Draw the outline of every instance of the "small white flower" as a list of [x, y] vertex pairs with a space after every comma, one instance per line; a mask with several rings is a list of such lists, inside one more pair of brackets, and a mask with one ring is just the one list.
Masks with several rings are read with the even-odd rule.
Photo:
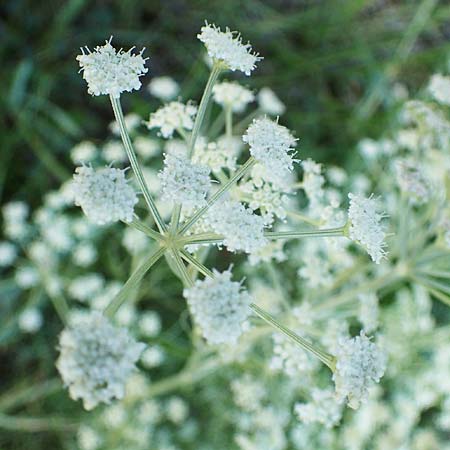
[[260, 216], [253, 213], [251, 209], [245, 207], [242, 203], [230, 200], [219, 202], [211, 208], [205, 220], [214, 231], [216, 233], [225, 237], [223, 243], [230, 252], [242, 251], [249, 253], [254, 253], [263, 247], [267, 244], [267, 240], [264, 236], [264, 219]]
[[90, 161], [94, 160], [97, 154], [97, 148], [93, 142], [87, 141], [82, 141], [72, 148], [70, 154], [72, 160], [75, 164], [86, 163], [90, 162]]
[[361, 245], [367, 252], [375, 263], [379, 264], [382, 258], [386, 256], [385, 232], [381, 224], [381, 219], [387, 216], [383, 213], [377, 213], [378, 205], [377, 199], [372, 197], [367, 198], [356, 194], [349, 193], [350, 204], [348, 209], [349, 231], [348, 229], [350, 239]]
[[148, 369], [159, 367], [163, 362], [165, 358], [165, 354], [162, 348], [158, 345], [154, 345], [147, 348], [143, 353], [141, 357], [141, 361], [144, 367]]
[[214, 101], [225, 108], [232, 108], [232, 111], [239, 113], [243, 112], [248, 104], [254, 101], [254, 94], [248, 89], [235, 82], [224, 81], [213, 86], [213, 93]]
[[71, 327], [64, 329], [60, 336], [59, 345], [60, 356], [57, 361], [56, 365], [66, 386], [68, 387], [71, 398], [75, 400], [82, 399], [85, 409], [90, 410], [100, 403], [109, 403], [114, 399], [122, 399], [125, 392], [125, 383], [135, 369], [135, 364], [144, 348], [144, 344], [138, 343], [128, 334], [127, 330], [115, 327], [100, 312], [94, 312]]
[[164, 169], [158, 174], [161, 181], [161, 190], [163, 200], [180, 204], [189, 209], [203, 206], [206, 202], [206, 197], [209, 191], [211, 183], [209, 175], [210, 171], [208, 167], [192, 163], [185, 157], [166, 153], [164, 161]]
[[379, 301], [377, 296], [375, 292], [371, 292], [358, 295], [359, 304], [358, 319], [363, 326], [364, 332], [371, 333], [377, 329], [379, 322]]
[[[218, 172], [222, 169], [236, 170], [236, 152], [228, 145], [224, 139], [220, 139], [216, 142], [208, 142], [204, 137], [199, 137], [196, 142], [193, 157], [193, 161], [200, 164], [208, 166], [214, 172]], [[183, 149], [183, 154], [186, 154], [186, 149]]]
[[230, 31], [227, 27], [223, 33], [217, 26], [206, 23], [201, 29], [201, 32], [197, 36], [199, 40], [205, 44], [209, 56], [214, 60], [218, 60], [225, 64], [228, 69], [233, 71], [238, 70], [244, 73], [248, 76], [256, 67], [256, 63], [262, 59], [256, 54], [252, 53], [252, 49], [249, 43], [243, 45], [242, 39], [239, 33]]
[[340, 338], [335, 352], [336, 362], [336, 367], [333, 376], [333, 380], [335, 381], [336, 393], [339, 399], [346, 399], [350, 408], [357, 409], [361, 402], [365, 401], [368, 395], [369, 389], [374, 383], [378, 383], [386, 369], [386, 354], [362, 332], [359, 337], [347, 338]]
[[161, 319], [158, 313], [154, 311], [147, 311], [142, 313], [139, 320], [139, 329], [142, 334], [146, 337], [154, 337], [158, 336], [161, 331], [162, 327]]
[[439, 102], [445, 105], [450, 105], [450, 77], [439, 74], [434, 74], [431, 78], [428, 88], [433, 97]]
[[15, 280], [19, 287], [23, 289], [28, 289], [31, 287], [36, 286], [39, 281], [39, 273], [34, 267], [30, 266], [23, 266], [18, 268], [15, 274]]
[[249, 145], [251, 155], [264, 166], [268, 180], [280, 186], [286, 185], [286, 179], [290, 179], [290, 173], [293, 169], [294, 160], [291, 154], [296, 143], [296, 139], [292, 135], [286, 127], [282, 126], [266, 117], [255, 119], [249, 127], [243, 137], [243, 141]]
[[103, 276], [97, 273], [91, 273], [74, 278], [70, 283], [67, 290], [70, 297], [81, 302], [86, 302], [90, 300], [102, 291], [104, 287], [105, 282]]
[[141, 86], [140, 77], [149, 71], [145, 66], [145, 62], [147, 58], [142, 57], [143, 50], [137, 55], [132, 54], [133, 48], [125, 52], [122, 50], [117, 51], [111, 44], [111, 38], [102, 46], [97, 46], [92, 53], [87, 47], [81, 49], [82, 54], [77, 56], [77, 60], [83, 72], [83, 77], [86, 81], [88, 85], [88, 92], [92, 95], [110, 95], [115, 98], [119, 98], [121, 93], [127, 91], [138, 90]]
[[251, 311], [249, 307], [251, 302], [251, 298], [247, 291], [242, 289], [241, 283], [230, 280], [232, 275], [230, 269], [221, 273], [214, 270], [214, 278], [206, 278], [203, 280], [197, 280], [193, 286], [184, 290], [183, 294], [187, 301], [195, 322], [199, 326], [204, 337], [211, 344], [234, 344], [243, 332], [242, 324], [248, 317]]
[[162, 137], [166, 138], [171, 138], [175, 130], [192, 130], [194, 123], [194, 119], [197, 112], [197, 107], [196, 107], [190, 103], [184, 104], [177, 101], [173, 101], [161, 107], [155, 112], [151, 114], [149, 120], [146, 124], [149, 129], [158, 128]]
[[0, 242], [0, 267], [6, 267], [11, 265], [17, 257], [18, 252], [16, 246], [11, 243], [7, 241], [4, 241]]
[[81, 267], [86, 267], [90, 265], [97, 260], [97, 250], [93, 244], [88, 242], [83, 242], [79, 244], [76, 247], [73, 252], [72, 258], [75, 264]]
[[157, 140], [142, 136], [138, 136], [134, 141], [134, 146], [137, 154], [145, 160], [154, 157], [160, 153], [160, 146]]
[[151, 95], [164, 101], [169, 101], [175, 98], [178, 94], [180, 89], [178, 83], [169, 76], [160, 76], [152, 79], [148, 86], [148, 90]]
[[125, 170], [108, 167], [97, 170], [87, 166], [77, 167], [74, 175], [72, 188], [74, 193], [75, 204], [81, 207], [83, 211], [90, 220], [95, 223], [101, 225], [122, 220], [128, 222], [132, 221], [134, 212], [134, 206], [138, 201], [136, 194], [125, 177]]
[[113, 141], [106, 142], [102, 149], [102, 156], [105, 161], [109, 163], [123, 163], [127, 161], [127, 156], [122, 142], [118, 140], [111, 140]]
[[[138, 114], [134, 113], [130, 113], [126, 115], [125, 114], [124, 119], [125, 127], [129, 133], [133, 133], [140, 125], [142, 121], [141, 117]], [[115, 119], [114, 121], [110, 123], [109, 127], [112, 133], [116, 135], [116, 136], [120, 136], [120, 129], [119, 125]]]
[[263, 87], [258, 94], [258, 101], [260, 109], [265, 113], [272, 116], [278, 116], [282, 115], [285, 111], [286, 107], [271, 89], [267, 87]]
[[318, 423], [323, 425], [327, 428], [331, 428], [339, 423], [341, 419], [343, 410], [343, 403], [337, 400], [333, 390], [324, 390], [313, 388], [311, 394], [312, 398], [310, 402], [306, 403], [301, 403], [299, 402], [294, 405], [294, 411], [300, 421], [306, 424]]
[[42, 327], [43, 321], [43, 317], [41, 312], [37, 308], [33, 307], [29, 307], [22, 311], [18, 318], [18, 322], [19, 328], [23, 331], [27, 333], [35, 333]]

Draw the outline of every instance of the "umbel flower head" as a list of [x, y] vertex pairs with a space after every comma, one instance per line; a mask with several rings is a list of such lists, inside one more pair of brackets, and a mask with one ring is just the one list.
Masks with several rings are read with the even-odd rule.
[[114, 399], [122, 399], [125, 392], [125, 384], [135, 368], [135, 364], [146, 345], [137, 342], [128, 334], [127, 330], [113, 326], [100, 312], [96, 311], [73, 326], [64, 329], [60, 336], [59, 345], [60, 355], [56, 364], [64, 383], [68, 387], [70, 396], [75, 400], [82, 399], [85, 409], [90, 410], [100, 403], [109, 403]]
[[278, 185], [283, 186], [293, 169], [293, 164], [296, 160], [292, 156], [292, 152], [296, 143], [296, 139], [292, 135], [286, 127], [282, 126], [266, 117], [262, 117], [254, 120], [243, 136], [243, 141], [249, 145], [251, 155], [266, 168], [266, 178], [270, 181]]
[[158, 109], [158, 110], [150, 115], [150, 119], [146, 124], [149, 129], [158, 128], [162, 137], [166, 138], [171, 138], [175, 130], [192, 130], [194, 123], [194, 118], [197, 112], [197, 108], [190, 103], [184, 104], [177, 101], [173, 101]]
[[250, 308], [251, 298], [247, 291], [243, 290], [240, 282], [231, 281], [231, 271], [229, 270], [220, 273], [214, 269], [214, 278], [206, 278], [203, 280], [197, 280], [193, 286], [184, 290], [183, 294], [186, 299], [195, 322], [199, 326], [204, 337], [210, 344], [234, 344], [242, 333], [242, 324], [246, 320], [250, 313]]
[[263, 59], [257, 54], [252, 53], [252, 49], [249, 43], [243, 45], [242, 39], [239, 33], [230, 31], [227, 27], [223, 33], [218, 26], [211, 25], [206, 22], [197, 36], [199, 40], [205, 44], [209, 56], [213, 59], [221, 62], [230, 70], [234, 71], [238, 70], [249, 76], [251, 72], [256, 67], [255, 63]]
[[243, 251], [247, 253], [253, 253], [259, 250], [267, 244], [267, 240], [264, 236], [264, 219], [260, 216], [253, 213], [251, 209], [245, 207], [242, 203], [236, 201], [228, 200], [223, 202], [219, 202], [211, 208], [207, 216], [206, 221], [216, 233], [224, 236], [223, 243], [230, 252]]
[[247, 105], [254, 100], [254, 94], [248, 89], [235, 82], [224, 81], [224, 82], [214, 85], [213, 90], [214, 101], [224, 107], [230, 107], [234, 112], [238, 113], [243, 112]]
[[386, 248], [385, 237], [386, 235], [382, 226], [381, 221], [385, 217], [385, 213], [377, 213], [378, 205], [376, 198], [372, 197], [366, 198], [360, 195], [349, 193], [350, 204], [348, 211], [348, 237], [362, 246], [368, 253], [376, 264], [379, 264], [381, 260], [386, 255], [385, 246]]
[[363, 333], [362, 331], [360, 335], [352, 338], [344, 337], [340, 338], [335, 352], [336, 362], [333, 378], [335, 384], [337, 397], [340, 399], [346, 399], [349, 406], [354, 409], [358, 408], [360, 403], [367, 398], [369, 389], [374, 383], [378, 383], [386, 369], [386, 354]]
[[140, 89], [141, 83], [139, 78], [149, 70], [144, 66], [147, 59], [142, 57], [143, 50], [138, 54], [133, 54], [133, 47], [125, 53], [121, 48], [118, 52], [111, 44], [112, 37], [102, 46], [97, 46], [92, 53], [87, 47], [81, 49], [82, 54], [77, 56], [77, 60], [83, 72], [83, 77], [86, 81], [88, 85], [88, 92], [92, 95], [110, 95], [115, 98], [119, 98], [121, 93], [127, 91], [129, 92]]
[[202, 165], [191, 163], [187, 157], [181, 155], [171, 154], [166, 154], [164, 161], [164, 169], [158, 174], [161, 181], [162, 198], [166, 201], [171, 201], [182, 205], [189, 209], [203, 206], [206, 202], [206, 197], [210, 189], [211, 181], [209, 175], [211, 170], [207, 167]]
[[134, 206], [138, 201], [137, 196], [125, 177], [126, 170], [108, 167], [96, 170], [88, 166], [81, 166], [76, 169], [73, 177], [72, 188], [75, 204], [81, 207], [86, 216], [94, 223], [101, 225], [121, 220], [128, 222], [132, 221], [134, 212]]

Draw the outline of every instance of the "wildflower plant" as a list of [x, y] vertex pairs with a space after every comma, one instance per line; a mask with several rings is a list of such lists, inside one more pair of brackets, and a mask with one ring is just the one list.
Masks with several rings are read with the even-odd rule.
[[[175, 100], [179, 84], [165, 76], [150, 82], [149, 91], [164, 103], [142, 123], [133, 113], [123, 115], [121, 95], [139, 89], [148, 70], [143, 52], [115, 50], [111, 39], [91, 52], [84, 49], [77, 58], [90, 95], [109, 95], [115, 121], [110, 128], [115, 137], [105, 146], [82, 142], [70, 154], [77, 167], [72, 181], [46, 197], [43, 207], [28, 218], [27, 205], [11, 204], [3, 210], [6, 240], [0, 244], [0, 265], [8, 268], [20, 260], [16, 278], [23, 290], [43, 288], [65, 325], [59, 339], [57, 367], [72, 399], [82, 399], [85, 409], [97, 411], [77, 430], [80, 449], [147, 448], [150, 440], [159, 448], [209, 448], [219, 432], [228, 448], [250, 449], [327, 448], [363, 448], [372, 438], [376, 449], [395, 448], [421, 440], [414, 429], [424, 411], [438, 410], [440, 427], [448, 431], [448, 386], [450, 358], [444, 343], [450, 336], [449, 328], [433, 318], [432, 299], [450, 306], [449, 120], [445, 76], [433, 76], [424, 99], [406, 101], [391, 132], [379, 141], [362, 139], [358, 147], [367, 173], [354, 173], [338, 167], [327, 167], [303, 156], [302, 138], [283, 125], [284, 105], [268, 87], [256, 93], [234, 81], [222, 80], [233, 72], [253, 76], [262, 60], [238, 34], [206, 23], [198, 35], [211, 61], [210, 74], [200, 102]], [[189, 354], [158, 337], [166, 331], [159, 315], [138, 305], [151, 289], [171, 297], [184, 297], [189, 323]], [[107, 226], [114, 223], [133, 265], [126, 282], [112, 281], [92, 269], [105, 238], [113, 248]], [[208, 405], [208, 428], [190, 415], [189, 393], [182, 390], [211, 377], [195, 398]], [[37, 306], [31, 301], [22, 312], [19, 326], [29, 334], [43, 325]], [[185, 366], [177, 373], [161, 377], [158, 371], [172, 355], [185, 358]], [[168, 286], [159, 287], [162, 262], [179, 281], [175, 292]], [[223, 415], [224, 407], [235, 432], [231, 440], [213, 418]], [[210, 267], [221, 251], [232, 264]], [[75, 218], [69, 207], [78, 205], [88, 220], [77, 211]], [[414, 374], [410, 362], [414, 357], [420, 367]], [[122, 276], [122, 261], [111, 269]], [[145, 275], [160, 275], [146, 284]], [[247, 111], [256, 98], [255, 111]]]

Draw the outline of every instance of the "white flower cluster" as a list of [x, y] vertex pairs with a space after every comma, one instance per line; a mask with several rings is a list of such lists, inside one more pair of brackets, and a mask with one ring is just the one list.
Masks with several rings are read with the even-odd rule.
[[362, 332], [360, 335], [352, 338], [340, 338], [335, 353], [337, 361], [333, 377], [335, 384], [337, 397], [341, 399], [346, 399], [349, 406], [354, 409], [358, 408], [361, 402], [365, 401], [368, 395], [368, 390], [374, 383], [378, 383], [386, 369], [386, 354]]
[[450, 77], [439, 74], [434, 74], [431, 78], [428, 88], [433, 97], [440, 103], [446, 105], [450, 105]]
[[174, 131], [185, 130], [192, 130], [194, 123], [194, 118], [197, 112], [197, 107], [190, 103], [184, 104], [177, 101], [173, 101], [158, 109], [157, 111], [151, 114], [149, 120], [146, 124], [149, 129], [158, 128], [162, 137], [167, 139], [173, 136]]
[[381, 224], [381, 219], [385, 218], [385, 214], [377, 212], [378, 207], [377, 200], [372, 197], [366, 198], [356, 194], [349, 193], [350, 204], [348, 209], [349, 229], [349, 238], [361, 245], [368, 253], [376, 264], [379, 264], [381, 260], [386, 254], [385, 232]]
[[259, 162], [263, 165], [266, 170], [266, 178], [270, 181], [277, 185], [282, 186], [286, 185], [286, 179], [290, 179], [290, 173], [293, 169], [294, 160], [291, 153], [296, 143], [296, 139], [292, 135], [286, 127], [282, 126], [266, 117], [255, 119], [249, 127], [243, 137], [243, 141], [249, 145], [251, 155]]
[[83, 54], [76, 56], [88, 86], [88, 92], [93, 95], [110, 95], [115, 98], [119, 98], [121, 93], [127, 91], [138, 90], [141, 86], [140, 77], [145, 74], [148, 70], [145, 66], [145, 62], [147, 58], [142, 57], [143, 50], [137, 55], [132, 54], [133, 48], [126, 52], [122, 50], [117, 51], [111, 44], [111, 39], [102, 46], [97, 46], [92, 53], [87, 47], [81, 49]]
[[60, 355], [56, 364], [64, 383], [68, 387], [70, 395], [74, 400], [82, 399], [85, 409], [90, 410], [100, 403], [109, 403], [114, 399], [122, 399], [125, 392], [125, 383], [135, 368], [135, 364], [144, 348], [144, 344], [135, 342], [125, 329], [114, 327], [100, 312], [94, 312], [89, 316], [83, 319], [72, 327], [64, 329], [60, 336], [59, 347]]
[[242, 203], [231, 200], [227, 200], [216, 204], [211, 208], [207, 217], [205, 220], [215, 233], [222, 235], [224, 239], [223, 243], [230, 252], [242, 251], [249, 253], [253, 253], [260, 249], [267, 244], [267, 240], [264, 236], [264, 219], [260, 216], [253, 213], [251, 209], [245, 207]]
[[201, 207], [206, 203], [206, 197], [210, 189], [211, 181], [209, 176], [210, 172], [208, 167], [192, 163], [184, 156], [172, 154], [166, 154], [164, 161], [164, 168], [158, 175], [161, 181], [161, 189], [163, 201], [172, 201], [177, 204], [180, 204], [190, 209]]
[[254, 101], [254, 94], [248, 89], [247, 89], [236, 82], [232, 82], [224, 81], [213, 86], [213, 93], [214, 101], [225, 108], [232, 108], [232, 111], [239, 113], [243, 112], [248, 104]]
[[299, 402], [294, 405], [294, 411], [300, 421], [306, 424], [317, 423], [324, 425], [327, 428], [331, 428], [339, 423], [341, 419], [343, 410], [343, 403], [337, 400], [335, 394], [332, 390], [324, 390], [313, 388], [311, 394], [312, 400], [307, 403], [301, 403]]
[[204, 137], [199, 137], [196, 143], [193, 157], [193, 161], [206, 166], [210, 167], [213, 172], [218, 172], [222, 169], [236, 170], [236, 160], [237, 158], [235, 153], [227, 144], [227, 139], [220, 139], [216, 142], [208, 142]]
[[200, 328], [203, 335], [209, 344], [234, 344], [243, 332], [242, 324], [251, 313], [249, 306], [251, 302], [251, 298], [247, 291], [242, 289], [241, 282], [236, 282], [231, 280], [232, 272], [228, 270], [223, 272], [214, 271], [214, 278], [206, 278], [203, 280], [197, 280], [193, 286], [184, 290], [183, 294], [187, 301], [192, 315], [196, 323]]
[[285, 106], [272, 90], [268, 87], [263, 87], [258, 94], [258, 101], [260, 109], [265, 113], [272, 116], [280, 116], [285, 112], [286, 108]]
[[138, 200], [136, 194], [125, 177], [125, 170], [110, 167], [106, 167], [98, 170], [86, 166], [77, 167], [73, 178], [72, 187], [75, 204], [81, 207], [83, 211], [90, 220], [95, 223], [101, 225], [121, 220], [128, 222], [132, 221], [134, 212], [134, 207]]
[[430, 195], [430, 186], [424, 175], [417, 165], [408, 160], [397, 160], [396, 169], [397, 182], [401, 190], [407, 194], [410, 198], [411, 203], [419, 205], [426, 203], [429, 199]]
[[250, 43], [243, 44], [239, 34], [231, 31], [227, 28], [224, 33], [217, 26], [206, 23], [201, 29], [201, 32], [197, 36], [199, 40], [205, 44], [208, 54], [213, 60], [217, 60], [223, 62], [227, 68], [233, 71], [239, 70], [249, 76], [251, 71], [255, 69], [255, 64], [262, 59], [256, 54], [252, 53]]
[[179, 91], [179, 86], [177, 82], [168, 76], [160, 76], [152, 79], [148, 86], [148, 92], [155, 97], [160, 99], [164, 101], [169, 101], [173, 99], [178, 95]]

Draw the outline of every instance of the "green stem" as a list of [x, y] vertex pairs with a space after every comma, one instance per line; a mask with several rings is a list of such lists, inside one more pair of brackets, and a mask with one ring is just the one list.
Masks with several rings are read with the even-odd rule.
[[110, 318], [112, 318], [117, 311], [126, 300], [129, 294], [135, 289], [137, 285], [141, 280], [150, 268], [162, 257], [166, 249], [163, 247], [159, 247], [156, 251], [151, 254], [132, 274], [126, 282], [122, 288], [113, 299], [109, 305], [104, 309], [104, 314]]
[[214, 273], [205, 266], [193, 256], [188, 252], [185, 250], [181, 250], [180, 253], [182, 258], [192, 265], [197, 268], [197, 270], [207, 277], [215, 278], [214, 277]]
[[194, 284], [192, 278], [188, 275], [187, 269], [180, 256], [178, 250], [171, 250], [167, 252], [172, 261], [175, 264], [176, 270], [175, 276], [176, 275], [180, 277], [185, 287], [190, 287]]
[[213, 233], [202, 233], [184, 237], [179, 241], [182, 245], [201, 244], [211, 244], [220, 243], [224, 240], [223, 236]]
[[76, 431], [80, 425], [75, 422], [70, 421], [59, 416], [49, 417], [34, 417], [12, 416], [8, 416], [0, 413], [0, 428], [1, 428], [13, 431], [24, 432], [39, 432], [51, 430], [57, 430]]
[[142, 222], [137, 219], [133, 219], [133, 221], [131, 222], [123, 222], [127, 225], [137, 230], [142, 232], [148, 236], [149, 237], [161, 243], [164, 239], [163, 235], [162, 235], [156, 231], [146, 225]]
[[272, 316], [268, 313], [253, 303], [250, 306], [255, 313], [262, 319], [266, 322], [271, 325], [291, 339], [302, 347], [302, 348], [316, 356], [318, 359], [326, 365], [333, 371], [335, 370], [335, 358], [330, 354], [317, 347], [317, 346], [312, 344], [305, 339], [298, 335], [281, 324]]
[[195, 120], [189, 143], [188, 152], [188, 158], [192, 158], [195, 146], [196, 141], [202, 125], [206, 111], [211, 95], [213, 87], [219, 76], [222, 70], [221, 64], [214, 64], [211, 71], [201, 100]]
[[233, 114], [232, 105], [228, 103], [225, 107], [225, 116], [226, 122], [225, 120], [226, 130], [226, 136], [227, 142], [229, 145], [232, 137]]
[[265, 232], [264, 236], [270, 239], [289, 239], [293, 238], [314, 237], [323, 237], [344, 236], [344, 231], [343, 226], [339, 228], [329, 229], [325, 229], [302, 231], [294, 231], [272, 232]]
[[191, 216], [189, 219], [182, 227], [179, 234], [183, 234], [190, 229], [205, 212], [223, 195], [253, 167], [256, 161], [253, 157], [250, 157], [229, 180], [216, 191], [208, 200], [206, 205]]
[[145, 200], [156, 224], [160, 232], [165, 232], [167, 229], [165, 224], [158, 210], [146, 183], [130, 138], [126, 128], [122, 109], [120, 99], [110, 96], [111, 103], [116, 120], [119, 126], [122, 140], [131, 165]]

